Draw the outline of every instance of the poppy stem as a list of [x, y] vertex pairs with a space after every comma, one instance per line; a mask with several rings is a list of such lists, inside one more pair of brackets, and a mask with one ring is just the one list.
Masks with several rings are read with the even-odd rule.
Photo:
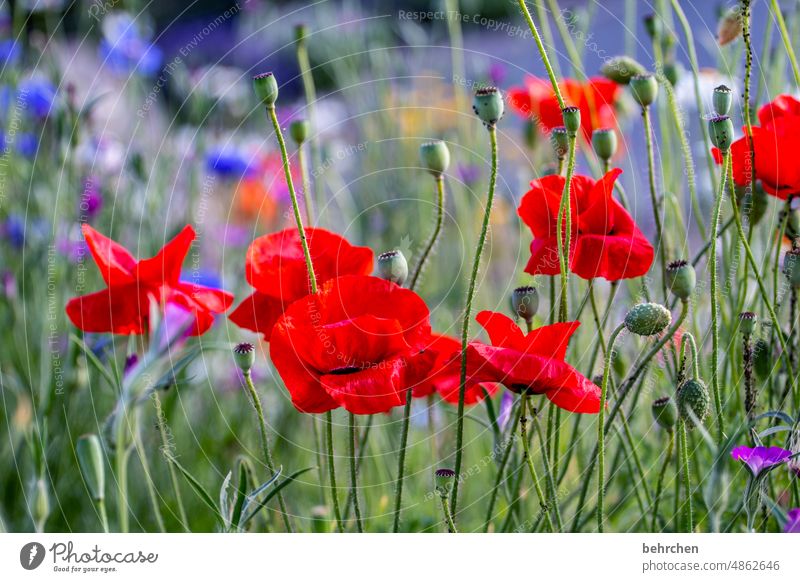
[[433, 232], [419, 260], [412, 276], [408, 288], [414, 291], [426, 262], [434, 248], [442, 228], [444, 220], [444, 200], [445, 196], [444, 183], [444, 178], [442, 174], [438, 174], [435, 179], [437, 190], [437, 213], [436, 220]]
[[[321, 167], [320, 151], [317, 142], [314, 138], [316, 129], [316, 116], [315, 112], [317, 99], [316, 90], [306, 44], [306, 34], [298, 36], [296, 52], [303, 85], [306, 104], [308, 112], [307, 116], [310, 127], [309, 149], [312, 164], [317, 168]], [[322, 180], [314, 180], [314, 195], [316, 203], [320, 204], [323, 199]], [[303, 157], [299, 161], [303, 166]], [[309, 217], [309, 225], [313, 222]], [[305, 183], [303, 189], [307, 191]], [[307, 180], [307, 174], [303, 177]]]
[[658, 523], [658, 511], [666, 472], [671, 462], [675, 441], [675, 437], [674, 430], [670, 430], [666, 455], [658, 476], [652, 512], [652, 521], [651, 528], [652, 532], [657, 532], [656, 528]]
[[491, 148], [491, 169], [485, 210], [473, 264], [462, 323], [461, 346], [461, 361], [456, 436], [455, 470], [456, 474], [451, 494], [450, 511], [454, 518], [457, 514], [458, 489], [461, 477], [460, 473], [463, 453], [463, 434], [465, 399], [467, 375], [467, 346], [469, 335], [472, 307], [481, 259], [487, 236], [497, 177], [498, 159], [498, 146], [495, 126], [490, 124], [487, 128], [489, 133]]
[[774, 16], [778, 24], [783, 42], [791, 63], [796, 84], [800, 87], [800, 68], [792, 45], [792, 41], [780, 8], [778, 4], [777, 0], [771, 0], [771, 8]]
[[356, 446], [357, 436], [355, 416], [352, 412], [349, 412], [349, 436], [350, 470], [352, 497], [353, 506], [354, 510], [356, 527], [359, 533], [363, 533], [363, 527], [358, 492]]
[[571, 234], [571, 181], [574, 172], [577, 134], [570, 134], [569, 139], [569, 150], [565, 182], [560, 204], [557, 222], [557, 230], [558, 234], [557, 243], [559, 258], [561, 286], [560, 291], [559, 311], [558, 322], [566, 322], [568, 315], [568, 286]]
[[694, 529], [693, 519], [692, 496], [689, 469], [689, 455], [685, 421], [681, 420], [679, 426], [679, 449], [681, 456], [682, 469], [681, 470], [684, 490], [686, 497], [684, 504], [684, 524], [688, 533], [692, 533]]
[[[520, 418], [520, 432], [523, 448], [523, 455], [524, 461], [527, 465], [533, 484], [540, 506], [540, 510], [545, 519], [550, 532], [554, 531], [553, 523], [550, 516], [548, 504], [541, 488], [536, 470], [531, 456], [527, 433], [528, 395], [526, 390], [521, 394], [521, 404], [522, 414]], [[537, 411], [533, 410], [531, 414], [535, 417]], [[540, 446], [545, 446], [543, 441]]]
[[661, 206], [658, 199], [655, 171], [655, 158], [653, 144], [653, 130], [649, 106], [642, 106], [642, 115], [645, 133], [648, 168], [649, 188], [656, 232], [656, 238], [658, 246], [661, 265], [661, 271], [662, 289], [665, 300], [668, 298], [666, 284], [663, 274], [666, 264], [666, 252], [661, 219]]
[[[555, 519], [558, 533], [563, 532], [563, 526], [555, 483], [553, 476], [553, 469], [551, 468], [550, 457], [546, 443], [540, 423], [536, 414], [532, 414], [533, 423], [539, 439], [543, 447], [541, 447], [545, 472], [546, 485], [548, 490], [548, 495], [550, 498], [549, 504], [551, 505]], [[557, 454], [554, 450], [554, 455]]]
[[[170, 440], [169, 431], [166, 417], [163, 411], [161, 400], [157, 391], [154, 391], [152, 398], [155, 407], [156, 417], [156, 425], [162, 444], [162, 451], [169, 451], [171, 447]], [[167, 462], [170, 479], [178, 507], [181, 525], [185, 532], [189, 532], [188, 517], [184, 505], [177, 476], [176, 470], [173, 463]]]
[[327, 454], [328, 458], [329, 482], [336, 526], [340, 533], [344, 533], [343, 521], [342, 521], [338, 498], [335, 472], [333, 440], [332, 421], [332, 414], [330, 410], [325, 413]]
[[307, 239], [303, 225], [302, 217], [300, 211], [296, 192], [291, 174], [290, 165], [287, 150], [275, 109], [274, 105], [267, 107], [267, 112], [273, 126], [277, 139], [281, 153], [283, 164], [284, 173], [290, 195], [295, 220], [301, 242], [307, 269], [311, 294], [317, 293], [317, 284]]
[[[369, 415], [361, 435], [358, 446], [358, 454], [356, 470], [359, 471], [363, 462], [367, 445], [369, 435], [374, 421], [375, 415]], [[352, 503], [352, 498], [353, 492], [351, 489], [348, 493], [345, 505], [343, 520], [345, 523], [349, 518], [349, 514]]]
[[303, 195], [306, 214], [306, 219], [309, 225], [314, 225], [314, 214], [311, 196], [311, 189], [306, 156], [304, 149], [303, 144], [299, 144], [297, 149], [298, 163], [301, 171]]
[[692, 378], [700, 378], [699, 368], [698, 349], [693, 335], [689, 332], [683, 332], [681, 339], [680, 354], [679, 358], [682, 363], [685, 358], [686, 345], [688, 345], [691, 353], [692, 361]]
[[[743, 334], [742, 356], [743, 362], [744, 386], [745, 391], [744, 402], [746, 417], [751, 426], [749, 432], [752, 443], [752, 446], [757, 446], [755, 439], [756, 431], [753, 425], [755, 418], [756, 394], [753, 378], [753, 347], [751, 333]], [[796, 296], [794, 288], [791, 293]]]
[[449, 533], [458, 533], [452, 515], [448, 506], [447, 499], [446, 495], [440, 495], [440, 500], [444, 517], [445, 522], [447, 526]]
[[518, 406], [510, 431], [505, 439], [501, 444], [503, 449], [494, 484], [490, 496], [484, 526], [484, 533], [488, 532], [492, 520], [494, 507], [503, 478], [506, 466], [513, 448], [513, 439], [520, 421], [522, 411], [522, 407]]
[[393, 533], [399, 532], [403, 486], [406, 454], [410, 421], [410, 413], [413, 394], [413, 387], [409, 386], [406, 390], [406, 394], [401, 432], [401, 440], [398, 458], [398, 475], [395, 487], [395, 497], [393, 527]]
[[554, 71], [546, 52], [542, 39], [527, 7], [525, 0], [518, 0], [519, 7], [525, 18], [536, 43], [541, 58], [546, 69], [555, 95], [559, 104], [559, 108], [563, 110], [565, 105]]
[[605, 412], [611, 363], [614, 355], [614, 345], [619, 335], [625, 327], [624, 324], [619, 324], [612, 332], [608, 342], [608, 347], [606, 351], [602, 385], [601, 386], [600, 406], [597, 423], [598, 431], [598, 453], [597, 457], [598, 471], [597, 516], [598, 532], [602, 533], [604, 528], [605, 460], [605, 432], [604, 428]]
[[[275, 464], [272, 457], [269, 444], [266, 422], [260, 398], [254, 385], [250, 371], [243, 371], [244, 380], [250, 397], [251, 403], [258, 417], [261, 445], [266, 465], [271, 475], [275, 475]], [[286, 531], [292, 533], [292, 528], [289, 519], [289, 514], [281, 491], [278, 491], [277, 496], [282, 517]]]

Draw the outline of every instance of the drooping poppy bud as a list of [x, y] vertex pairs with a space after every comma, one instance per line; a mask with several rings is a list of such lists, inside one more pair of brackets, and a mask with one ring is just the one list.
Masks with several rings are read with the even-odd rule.
[[251, 343], [244, 342], [236, 345], [233, 350], [235, 362], [242, 372], [246, 373], [250, 371], [255, 362], [255, 346]]
[[292, 138], [298, 146], [303, 144], [308, 139], [308, 135], [310, 131], [310, 124], [308, 120], [303, 119], [294, 121], [290, 124], [289, 131]]
[[527, 322], [531, 321], [538, 310], [539, 302], [539, 298], [537, 288], [530, 286], [525, 286], [514, 289], [510, 297], [511, 309], [514, 316], [522, 318]]
[[632, 77], [630, 81], [631, 94], [636, 102], [643, 107], [648, 107], [655, 101], [658, 94], [658, 83], [654, 75], [650, 74], [644, 74]]
[[575, 106], [569, 106], [562, 109], [562, 115], [565, 128], [570, 136], [575, 136], [580, 129], [581, 125], [581, 113], [579, 108]]
[[743, 30], [743, 24], [741, 12], [738, 6], [731, 8], [723, 15], [718, 24], [717, 39], [719, 46], [725, 46], [740, 36]]
[[666, 279], [667, 287], [680, 299], [685, 300], [689, 298], [695, 289], [696, 283], [696, 273], [694, 267], [685, 260], [678, 260], [668, 264], [666, 270]]
[[678, 389], [677, 394], [677, 402], [681, 418], [686, 422], [688, 429], [695, 426], [692, 414], [701, 423], [708, 414], [710, 409], [710, 398], [708, 390], [706, 386], [701, 380], [693, 378], [685, 381]]
[[615, 155], [618, 145], [618, 140], [616, 132], [613, 129], [605, 128], [593, 130], [592, 137], [592, 145], [595, 153], [602, 161], [608, 161]]
[[654, 419], [662, 428], [672, 431], [677, 422], [678, 416], [678, 409], [673, 399], [669, 396], [665, 396], [654, 401], [651, 408]]
[[752, 312], [743, 312], [739, 314], [740, 330], [743, 335], [748, 336], [752, 335], [754, 333], [758, 318], [756, 314]]
[[631, 332], [643, 336], [649, 336], [657, 334], [661, 332], [668, 327], [671, 322], [671, 313], [664, 306], [654, 303], [641, 303], [633, 307], [627, 314], [624, 321], [624, 326]]
[[423, 166], [432, 174], [436, 177], [440, 177], [448, 169], [450, 162], [450, 153], [446, 143], [441, 140], [436, 140], [431, 142], [425, 143], [420, 146], [420, 158]]
[[437, 494], [444, 498], [448, 496], [452, 487], [455, 476], [455, 470], [443, 468], [445, 469], [437, 469], [435, 472], [435, 487]]
[[268, 107], [273, 107], [278, 97], [278, 84], [272, 72], [267, 72], [253, 77], [254, 88], [256, 95], [261, 102]]
[[601, 68], [601, 74], [610, 80], [620, 84], [627, 85], [633, 76], [645, 74], [646, 70], [644, 66], [639, 63], [634, 59], [627, 56], [618, 56], [610, 59], [603, 64]]
[[662, 71], [664, 76], [670, 84], [674, 87], [678, 83], [680, 76], [681, 72], [681, 68], [679, 64], [674, 62], [670, 62], [665, 64]]
[[724, 85], [718, 85], [713, 92], [713, 105], [716, 115], [719, 116], [729, 115], [732, 104], [732, 90], [728, 87]]
[[76, 445], [76, 452], [82, 476], [94, 501], [103, 501], [105, 494], [105, 467], [100, 439], [96, 434], [86, 434], [78, 438]]
[[713, 117], [709, 121], [709, 131], [712, 143], [716, 147], [722, 152], [727, 152], [729, 149], [733, 140], [734, 132], [734, 127], [731, 118], [726, 115]]
[[559, 160], [563, 160], [566, 156], [569, 148], [569, 136], [566, 127], [562, 126], [552, 128], [550, 136], [552, 145]]
[[379, 276], [384, 279], [400, 285], [404, 283], [408, 276], [408, 265], [406, 259], [401, 251], [397, 250], [393, 250], [379, 255], [377, 260]]
[[650, 13], [644, 16], [643, 20], [646, 32], [651, 39], [661, 38], [662, 26], [661, 21], [657, 18], [655, 14]]
[[501, 92], [495, 87], [485, 87], [477, 90], [474, 97], [473, 104], [473, 110], [484, 123], [488, 127], [494, 127], [504, 114], [504, 102]]

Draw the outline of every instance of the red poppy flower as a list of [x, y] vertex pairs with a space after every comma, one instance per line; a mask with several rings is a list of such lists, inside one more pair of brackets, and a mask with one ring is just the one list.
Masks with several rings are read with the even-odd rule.
[[148, 330], [150, 307], [151, 301], [175, 305], [191, 313], [196, 320], [190, 331], [191, 335], [201, 335], [213, 325], [214, 314], [221, 313], [228, 309], [233, 301], [233, 295], [224, 291], [180, 281], [181, 266], [195, 237], [195, 231], [188, 225], [153, 257], [137, 261], [123, 246], [101, 234], [88, 225], [83, 225], [82, 230], [88, 246], [108, 288], [101, 291], [71, 299], [66, 306], [66, 313], [75, 326], [87, 332], [120, 334], [124, 335], [143, 334]]
[[[600, 128], [612, 128], [617, 127], [615, 109], [615, 105], [621, 88], [615, 83], [602, 77], [593, 77], [584, 83], [571, 79], [565, 79], [558, 85], [566, 105], [579, 107], [581, 114], [581, 123], [584, 137], [590, 141], [592, 130]], [[528, 76], [523, 87], [514, 87], [509, 90], [509, 102], [511, 107], [524, 118], [536, 117], [546, 131], [563, 125], [562, 112], [549, 80]]]
[[[800, 195], [800, 166], [795, 162], [793, 155], [800, 150], [800, 102], [789, 95], [780, 95], [776, 99], [760, 108], [758, 116], [761, 127], [753, 127], [753, 147], [755, 155], [755, 177], [760, 180], [766, 192], [783, 200], [790, 196]], [[751, 179], [750, 146], [745, 127], [745, 136], [734, 142], [731, 146], [734, 182], [741, 187], [747, 185]], [[722, 164], [722, 155], [716, 147], [711, 150], [717, 163]]]
[[[598, 413], [600, 403], [600, 388], [564, 361], [569, 339], [581, 323], [577, 322], [559, 323], [538, 328], [524, 334], [517, 324], [505, 315], [489, 311], [483, 311], [477, 314], [476, 319], [489, 335], [492, 345], [486, 345], [479, 342], [471, 342], [468, 347], [467, 360], [470, 383], [483, 382], [499, 382], [515, 393], [543, 394], [558, 407], [572, 412], [585, 413]], [[457, 359], [450, 365], [458, 365]]]
[[406, 372], [409, 360], [429, 343], [430, 330], [428, 309], [423, 300], [414, 292], [377, 277], [352, 275], [332, 279], [323, 285], [317, 294], [307, 296], [291, 304], [275, 324], [270, 339], [270, 357], [291, 395], [293, 405], [301, 412], [322, 413], [341, 406], [356, 414], [371, 414], [383, 412], [405, 403]]
[[[612, 281], [642, 276], [650, 269], [654, 256], [654, 249], [638, 228], [629, 214], [612, 196], [614, 182], [621, 173], [621, 169], [613, 169], [597, 181], [587, 176], [575, 175], [570, 190], [572, 225], [569, 269], [584, 280], [599, 277]], [[531, 257], [525, 269], [527, 273], [554, 275], [559, 273], [557, 230], [557, 217], [565, 182], [564, 176], [550, 175], [531, 182], [532, 189], [525, 194], [518, 209], [518, 214], [533, 233], [534, 239], [531, 244]]]
[[[262, 334], [268, 338], [275, 323], [288, 305], [309, 294], [309, 284], [307, 270], [298, 230], [294, 227], [279, 232], [259, 237], [249, 247], [246, 259], [246, 279], [257, 290], [248, 297], [229, 315], [229, 319], [238, 326]], [[373, 252], [370, 248], [353, 246], [341, 236], [320, 228], [306, 228], [305, 231], [318, 284], [321, 285], [328, 280], [343, 275], [368, 275], [373, 269]]]
[[[451, 404], [458, 404], [459, 400], [460, 376], [460, 367], [447, 365], [461, 353], [461, 342], [457, 339], [446, 335], [432, 334], [428, 343], [422, 352], [415, 357], [409, 364], [409, 372], [407, 376], [407, 386], [412, 386], [412, 393], [415, 398], [425, 397], [437, 392], [442, 399]], [[465, 391], [465, 405], [473, 405], [482, 401], [488, 393], [490, 396], [496, 393], [499, 387], [496, 383], [470, 384]]]

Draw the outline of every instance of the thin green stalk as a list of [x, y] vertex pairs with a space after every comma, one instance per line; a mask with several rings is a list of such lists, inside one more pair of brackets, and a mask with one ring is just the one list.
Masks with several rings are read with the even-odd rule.
[[778, 24], [782, 39], [786, 50], [790, 60], [796, 84], [800, 87], [800, 68], [793, 48], [792, 41], [780, 8], [778, 4], [777, 0], [771, 0], [771, 5], [772, 11]]
[[484, 526], [484, 532], [488, 532], [493, 515], [494, 508], [507, 463], [513, 448], [513, 440], [522, 412], [522, 407], [519, 406], [513, 420], [510, 431], [505, 443], [498, 468], [494, 484], [491, 491]]
[[95, 504], [99, 514], [102, 527], [104, 533], [109, 533], [109, 525], [107, 513], [106, 506], [104, 498], [95, 500]]
[[692, 360], [692, 378], [700, 378], [699, 368], [698, 349], [693, 335], [689, 332], [684, 332], [681, 338], [680, 358], [682, 362], [685, 357], [685, 353], [686, 345], [688, 345], [690, 349]]
[[329, 474], [329, 482], [336, 526], [340, 533], [344, 533], [344, 527], [341, 515], [339, 504], [336, 481], [334, 459], [334, 455], [332, 427], [332, 413], [329, 411], [325, 413], [326, 431], [326, 438]]
[[469, 335], [472, 307], [481, 259], [487, 236], [497, 177], [498, 153], [496, 127], [492, 125], [488, 127], [491, 146], [491, 168], [486, 205], [480, 234], [472, 268], [462, 325], [461, 342], [461, 361], [458, 410], [457, 414], [455, 471], [456, 475], [453, 486], [450, 510], [453, 517], [457, 515], [458, 492], [463, 452], [463, 428], [467, 372], [467, 346]]
[[[575, 166], [575, 150], [577, 135], [569, 135], [569, 150], [566, 177], [561, 199], [557, 221], [557, 248], [559, 255], [560, 274], [561, 282], [559, 310], [559, 322], [567, 322], [568, 314], [568, 287], [571, 233], [571, 182]], [[563, 239], [561, 233], [564, 233]]]
[[[312, 164], [317, 168], [321, 167], [320, 151], [317, 142], [314, 138], [317, 134], [316, 119], [316, 103], [317, 99], [314, 80], [311, 70], [305, 35], [302, 35], [297, 42], [297, 55], [304, 91], [308, 112], [307, 116], [310, 128], [310, 134], [311, 138], [309, 144]], [[318, 205], [322, 203], [323, 198], [322, 185], [322, 180], [314, 180], [314, 190], [315, 200]], [[309, 191], [304, 184], [304, 191]], [[314, 224], [310, 219], [308, 224]]]
[[653, 129], [650, 117], [650, 108], [645, 105], [642, 109], [642, 115], [645, 133], [648, 168], [649, 188], [656, 232], [656, 240], [658, 245], [661, 268], [660, 276], [662, 284], [663, 297], [667, 299], [667, 293], [665, 280], [663, 274], [666, 267], [666, 242], [663, 236], [663, 231], [661, 219], [661, 205], [659, 204], [656, 184], [655, 167], [655, 160], [653, 142]]
[[674, 430], [669, 432], [669, 437], [666, 455], [658, 476], [656, 489], [652, 509], [652, 519], [651, 528], [652, 532], [656, 532], [656, 530], [658, 519], [658, 511], [665, 477], [668, 466], [670, 465], [675, 442]]
[[[259, 428], [262, 451], [266, 465], [271, 475], [275, 475], [275, 465], [270, 450], [266, 423], [262, 405], [260, 399], [253, 382], [250, 371], [243, 371], [245, 383], [250, 397], [251, 403], [257, 415], [259, 422]], [[293, 532], [289, 518], [289, 514], [281, 491], [279, 491], [277, 496], [282, 517], [287, 532]]]
[[449, 533], [458, 533], [453, 517], [448, 507], [447, 499], [445, 495], [440, 495], [440, 499], [445, 522]]
[[165, 533], [166, 529], [159, 501], [160, 497], [156, 491], [152, 476], [151, 470], [138, 429], [138, 421], [137, 424], [137, 432], [134, 437], [134, 446], [140, 461], [146, 487], [158, 529], [160, 533]]
[[310, 181], [305, 152], [302, 144], [299, 144], [297, 152], [298, 162], [301, 172], [304, 203], [306, 211], [306, 219], [309, 225], [314, 225], [314, 217], [313, 206], [311, 196], [311, 190]]
[[615, 343], [619, 335], [625, 327], [624, 324], [620, 324], [613, 330], [609, 340], [606, 355], [601, 388], [600, 405], [597, 424], [598, 430], [598, 481], [597, 504], [597, 518], [598, 532], [602, 533], [604, 530], [604, 506], [605, 484], [605, 434], [604, 425], [606, 401], [608, 392], [608, 386], [611, 364], [613, 357]]
[[406, 390], [406, 396], [403, 415], [400, 449], [398, 457], [398, 468], [397, 479], [395, 487], [395, 501], [394, 508], [393, 533], [399, 533], [402, 498], [404, 475], [406, 454], [410, 421], [410, 413], [413, 395], [413, 389], [410, 385]]
[[415, 289], [426, 262], [434, 249], [443, 225], [444, 219], [444, 200], [445, 196], [444, 181], [443, 174], [435, 177], [437, 192], [437, 211], [436, 220], [433, 232], [418, 262], [410, 281], [409, 286], [411, 290]]
[[525, 0], [518, 0], [519, 6], [526, 20], [536, 43], [541, 58], [546, 69], [554, 92], [558, 101], [560, 109], [564, 109], [565, 105], [553, 68], [548, 57], [540, 35], [536, 26], [526, 5]]
[[116, 455], [115, 455], [117, 490], [117, 508], [120, 533], [128, 533], [129, 529], [128, 498], [128, 486], [127, 479], [128, 461], [130, 453], [130, 448], [126, 443], [124, 437], [125, 433], [124, 429], [128, 419], [126, 407], [121, 396], [116, 414], [121, 414], [122, 418], [116, 418]]
[[[360, 471], [365, 455], [369, 435], [375, 419], [375, 415], [369, 415], [366, 424], [361, 432], [361, 436], [358, 447], [357, 471]], [[349, 519], [349, 515], [353, 501], [352, 499], [353, 491], [348, 491], [348, 495], [344, 508], [343, 521], [345, 522]]]
[[548, 495], [550, 499], [549, 503], [554, 515], [558, 533], [563, 531], [563, 522], [561, 516], [557, 492], [550, 461], [550, 455], [548, 455], [543, 433], [537, 414], [531, 413], [535, 430], [542, 445], [543, 462], [545, 469], [545, 474], [546, 484], [548, 491]]
[[[458, 77], [453, 84], [455, 96], [456, 110], [460, 112], [468, 111], [469, 109], [464, 87], [462, 87], [462, 83], [466, 82], [466, 70], [464, 62], [463, 36], [461, 26], [461, 18], [447, 18], [447, 24], [450, 43], [451, 63], [453, 75]], [[446, 9], [450, 15], [458, 13], [458, 0], [445, 0]]]
[[[156, 414], [156, 425], [161, 441], [162, 453], [166, 454], [171, 448], [166, 422], [166, 419], [158, 392], [154, 390], [153, 398]], [[165, 458], [170, 476], [171, 483], [178, 507], [181, 525], [185, 532], [189, 532], [189, 526], [188, 517], [185, 510], [174, 464]]]
[[[555, 46], [551, 28], [547, 16], [546, 9], [543, 2], [537, 0], [535, 4], [536, 12], [542, 31], [543, 40], [549, 47], [554, 48]], [[561, 76], [560, 69], [557, 56], [551, 63], [556, 76]]]
[[363, 533], [363, 528], [362, 519], [358, 494], [358, 488], [356, 448], [357, 434], [355, 416], [352, 412], [349, 415], [349, 445], [350, 471], [352, 496], [356, 527], [359, 533]]
[[687, 533], [692, 533], [694, 530], [693, 518], [692, 497], [689, 469], [689, 457], [685, 421], [680, 421], [679, 430], [679, 448], [681, 452], [682, 473], [683, 485], [686, 497], [684, 505], [684, 515], [685, 525], [687, 529]]
[[548, 505], [540, 485], [536, 469], [531, 456], [526, 427], [528, 407], [527, 400], [528, 396], [526, 392], [522, 392], [521, 401], [522, 415], [520, 419], [520, 432], [523, 448], [523, 454], [524, 460], [528, 468], [539, 503], [541, 511], [545, 517], [550, 532], [554, 531], [553, 524], [550, 517]]

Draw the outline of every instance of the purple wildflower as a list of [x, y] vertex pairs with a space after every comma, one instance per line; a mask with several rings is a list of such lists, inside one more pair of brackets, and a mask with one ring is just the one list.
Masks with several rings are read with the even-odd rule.
[[747, 465], [754, 477], [758, 477], [760, 473], [776, 465], [786, 463], [792, 455], [792, 452], [778, 447], [769, 447], [759, 446], [752, 448], [745, 446], [739, 446], [730, 451], [733, 459], [742, 461]]
[[500, 409], [497, 421], [500, 429], [504, 430], [510, 418], [513, 405], [513, 397], [512, 392], [505, 390], [501, 398]]
[[788, 519], [784, 531], [786, 533], [800, 533], [800, 508], [794, 508], [787, 513]]

